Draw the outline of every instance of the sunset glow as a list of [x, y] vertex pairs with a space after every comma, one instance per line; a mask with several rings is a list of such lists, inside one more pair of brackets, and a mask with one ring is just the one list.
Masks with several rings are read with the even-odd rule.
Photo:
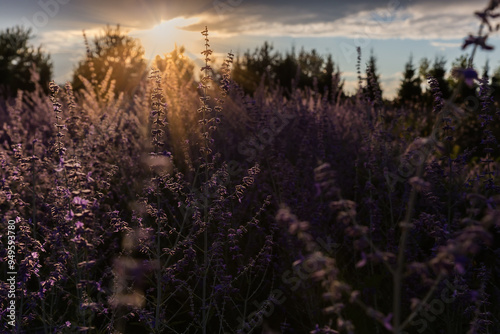
[[189, 31], [182, 28], [185, 26], [196, 23], [200, 20], [197, 18], [190, 18], [178, 17], [170, 20], [164, 21], [150, 29], [138, 30], [133, 31], [130, 35], [140, 39], [145, 49], [145, 56], [150, 59], [153, 59], [156, 55], [160, 55], [160, 56], [173, 50], [175, 45], [181, 46], [185, 46], [187, 50], [192, 51], [190, 50], [196, 51], [199, 46], [201, 38], [199, 32]]

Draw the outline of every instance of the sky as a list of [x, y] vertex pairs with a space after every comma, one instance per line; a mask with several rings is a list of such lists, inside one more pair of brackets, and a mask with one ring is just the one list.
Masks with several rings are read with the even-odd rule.
[[[31, 27], [36, 36], [32, 42], [50, 53], [54, 64], [54, 78], [59, 84], [71, 79], [71, 74], [79, 60], [83, 59], [85, 52], [82, 30], [91, 38], [99, 33], [108, 24], [112, 26], [118, 24], [133, 37], [139, 38], [149, 59], [172, 51], [176, 44], [185, 46], [188, 55], [201, 66], [203, 36], [199, 33], [208, 25], [211, 46], [219, 63], [228, 52], [242, 54], [249, 49], [253, 50], [268, 40], [276, 50], [282, 52], [316, 49], [320, 55], [331, 54], [346, 81], [345, 88], [352, 92], [356, 84], [356, 46], [361, 47], [363, 69], [372, 51], [376, 56], [384, 97], [391, 98], [396, 94], [405, 66], [411, 55], [416, 66], [423, 57], [431, 59], [443, 56], [448, 60], [448, 69], [453, 60], [467, 53], [472, 49], [461, 50], [461, 44], [467, 35], [477, 33], [479, 22], [473, 13], [485, 8], [489, 1], [451, 0], [351, 0], [347, 1], [329, 0], [21, 0], [0, 0], [0, 30], [18, 25]], [[500, 67], [500, 32], [491, 34], [489, 41], [496, 49], [489, 52], [481, 51], [477, 54], [475, 63], [477, 68], [482, 69], [487, 59], [492, 69]]]

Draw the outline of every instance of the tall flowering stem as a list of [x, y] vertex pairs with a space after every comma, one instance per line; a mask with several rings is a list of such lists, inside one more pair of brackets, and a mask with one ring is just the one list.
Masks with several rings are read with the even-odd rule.
[[151, 154], [152, 156], [156, 156], [163, 148], [165, 144], [163, 141], [164, 132], [163, 127], [166, 126], [164, 117], [166, 110], [166, 103], [164, 95], [162, 90], [161, 83], [161, 78], [159, 69], [154, 69], [151, 74], [150, 79], [153, 79], [155, 84], [151, 94], [151, 105], [152, 109], [151, 113], [152, 123], [153, 123], [151, 132], [152, 136], [152, 142], [154, 150]]
[[[197, 110], [202, 113], [202, 118], [201, 122], [202, 130], [202, 136], [205, 144], [200, 149], [204, 160], [202, 166], [205, 166], [205, 182], [209, 181], [209, 169], [208, 155], [212, 152], [210, 148], [210, 135], [206, 125], [210, 122], [207, 118], [212, 110], [207, 103], [210, 98], [207, 93], [207, 90], [211, 87], [207, 85], [212, 79], [210, 72], [213, 70], [209, 64], [212, 51], [210, 47], [208, 36], [208, 30], [205, 25], [205, 29], [200, 33], [204, 36], [205, 42], [205, 49], [201, 53], [205, 58], [205, 65], [201, 70], [204, 74], [201, 80], [200, 87], [202, 89], [203, 95], [200, 99], [203, 106]], [[208, 248], [208, 226], [205, 226], [204, 233], [203, 251], [204, 257], [204, 270], [202, 288], [202, 328], [203, 334], [206, 334], [208, 318], [207, 291], [207, 278], [209, 269]], [[208, 200], [205, 196], [204, 201], [204, 217], [208, 218]]]
[[358, 81], [358, 92], [362, 92], [362, 86], [361, 67], [361, 48], [359, 47], [356, 48], [357, 53], [356, 70]]
[[[165, 133], [163, 129], [166, 125], [165, 115], [167, 106], [161, 83], [161, 77], [159, 69], [153, 69], [150, 77], [154, 82], [154, 86], [151, 95], [151, 110], [152, 128], [151, 127], [152, 142], [154, 151], [150, 153], [152, 160], [157, 160], [159, 164], [162, 158], [164, 158], [160, 152], [164, 152], [164, 155], [169, 155], [167, 152], [162, 151], [165, 145], [164, 141], [164, 135]], [[156, 255], [160, 260], [161, 254], [161, 237], [163, 233], [162, 226], [162, 213], [161, 206], [160, 187], [161, 175], [157, 175], [155, 179], [156, 183]], [[156, 292], [155, 329], [159, 331], [161, 310], [162, 290], [162, 276], [161, 265], [156, 274]], [[156, 161], [152, 161], [152, 166], [156, 166]]]
[[204, 55], [205, 65], [201, 69], [202, 72], [204, 72], [199, 86], [202, 90], [202, 97], [200, 97], [201, 102], [201, 106], [198, 110], [202, 115], [202, 120], [199, 121], [202, 127], [202, 137], [205, 144], [199, 149], [203, 156], [205, 167], [208, 167], [208, 155], [212, 153], [210, 146], [211, 139], [207, 126], [210, 121], [208, 118], [211, 112], [212, 112], [212, 108], [209, 107], [208, 102], [210, 100], [210, 96], [208, 96], [208, 89], [210, 88], [209, 84], [213, 79], [211, 75], [212, 67], [208, 64], [212, 61], [210, 57], [213, 52], [210, 47], [208, 36], [208, 30], [206, 26], [205, 29], [201, 33], [205, 38], [205, 49], [200, 53]]
[[492, 155], [498, 145], [497, 140], [493, 132], [489, 127], [490, 124], [494, 119], [492, 115], [492, 108], [493, 98], [491, 94], [491, 89], [489, 86], [487, 77], [483, 77], [480, 81], [480, 88], [479, 95], [481, 103], [481, 113], [479, 117], [483, 131], [483, 137], [481, 144], [484, 146], [483, 151], [486, 155], [484, 159], [481, 159], [481, 163], [485, 164], [487, 170], [479, 176], [486, 178], [484, 182], [486, 190], [496, 193], [500, 190], [500, 188], [494, 184], [494, 177], [495, 173], [492, 167], [492, 163], [494, 163], [494, 159]]
[[[61, 139], [65, 136], [62, 132], [66, 127], [65, 125], [61, 123], [62, 117], [62, 104], [58, 101], [57, 96], [61, 88], [53, 81], [49, 83], [49, 88], [51, 93], [49, 98], [52, 103], [55, 116], [56, 120], [55, 125], [57, 131], [56, 138], [55, 149], [58, 155], [58, 160], [59, 165], [56, 171], [63, 171], [66, 185], [69, 193], [69, 186], [68, 177], [65, 165], [64, 156], [66, 149]], [[72, 213], [71, 199], [68, 196], [67, 200], [68, 206], [68, 216], [71, 217]]]
[[56, 121], [55, 126], [57, 131], [56, 136], [56, 150], [60, 158], [62, 158], [66, 150], [62, 142], [62, 138], [65, 135], [61, 132], [65, 127], [65, 125], [61, 123], [62, 118], [61, 113], [62, 115], [62, 107], [61, 103], [57, 100], [57, 96], [60, 90], [60, 86], [56, 85], [54, 81], [51, 81], [49, 87], [51, 92], [50, 99], [52, 103], [55, 115]]
[[[153, 80], [154, 84], [151, 95], [151, 113], [152, 125], [151, 130], [153, 150], [150, 154], [152, 161], [152, 166], [153, 170], [157, 162], [161, 164], [162, 155], [169, 155], [168, 153], [163, 151], [165, 145], [164, 140], [165, 131], [162, 129], [167, 125], [165, 116], [167, 104], [163, 91], [160, 71], [157, 69], [153, 69], [149, 78]], [[160, 182], [161, 175], [157, 175], [155, 179], [156, 183], [156, 240], [156, 256], [160, 257], [161, 251], [161, 236], [163, 232], [161, 223], [162, 217], [160, 189]], [[156, 322], [155, 323], [155, 328], [158, 329], [160, 324], [160, 300], [162, 300], [162, 291], [161, 284], [162, 280], [161, 269], [157, 273], [157, 285], [156, 289], [157, 295], [157, 301], [155, 313]]]
[[212, 124], [208, 130], [215, 131], [217, 126], [220, 122], [220, 115], [219, 115], [222, 111], [222, 107], [225, 102], [224, 98], [226, 97], [229, 91], [231, 80], [230, 75], [231, 71], [230, 67], [233, 62], [234, 57], [233, 53], [229, 52], [221, 67], [222, 77], [220, 81], [220, 85], [219, 87], [221, 91], [221, 97], [216, 99], [216, 106], [214, 107], [215, 115], [213, 119]]
[[98, 93], [99, 93], [99, 84], [97, 80], [97, 77], [93, 58], [92, 51], [91, 51], [87, 36], [84, 30], [83, 29], [82, 34], [84, 39], [84, 43], [86, 48], [87, 63], [89, 67], [91, 78], [91, 83], [97, 98], [99, 100], [100, 97]]

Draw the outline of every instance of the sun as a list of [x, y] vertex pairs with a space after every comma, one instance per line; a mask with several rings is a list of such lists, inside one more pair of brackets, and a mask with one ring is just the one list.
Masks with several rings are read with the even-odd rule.
[[133, 32], [132, 36], [140, 39], [145, 51], [146, 58], [153, 59], [157, 55], [163, 56], [162, 55], [171, 51], [175, 48], [175, 45], [184, 45], [188, 50], [193, 46], [194, 46], [199, 37], [197, 32], [188, 31], [181, 28], [192, 24], [198, 22], [199, 18], [191, 18], [177, 17], [170, 20], [164, 21], [150, 29], [146, 30], [140, 30]]

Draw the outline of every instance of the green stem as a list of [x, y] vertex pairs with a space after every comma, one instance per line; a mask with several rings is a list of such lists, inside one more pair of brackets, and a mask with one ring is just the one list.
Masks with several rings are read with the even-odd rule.
[[394, 273], [393, 296], [394, 329], [394, 334], [400, 334], [401, 312], [401, 307], [402, 285], [404, 261], [405, 257], [404, 256], [406, 245], [411, 224], [411, 218], [417, 196], [417, 191], [413, 188], [412, 188], [408, 205], [406, 215], [404, 220], [400, 225], [402, 230], [399, 245], [399, 249], [397, 261], [397, 267]]

